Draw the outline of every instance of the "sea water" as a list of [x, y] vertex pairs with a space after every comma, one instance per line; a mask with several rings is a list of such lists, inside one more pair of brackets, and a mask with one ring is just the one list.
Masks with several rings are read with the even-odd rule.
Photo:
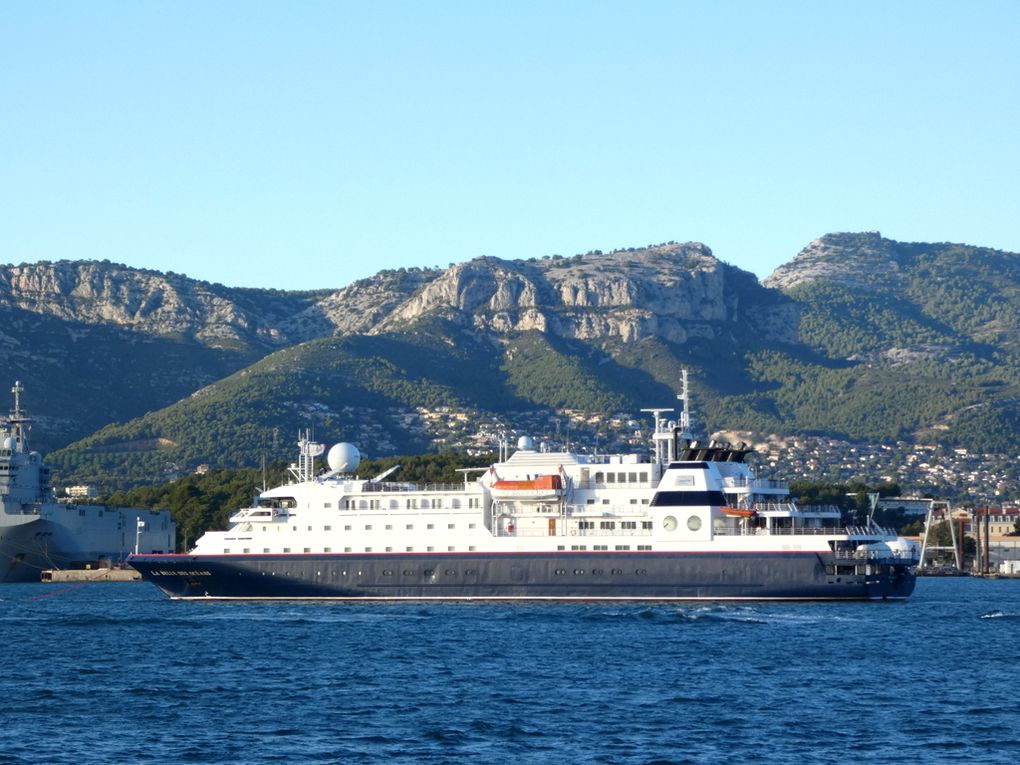
[[171, 602], [150, 584], [0, 585], [0, 763], [734, 763], [1020, 763], [1020, 580], [923, 579], [906, 603], [696, 604], [360, 604], [291, 602]]

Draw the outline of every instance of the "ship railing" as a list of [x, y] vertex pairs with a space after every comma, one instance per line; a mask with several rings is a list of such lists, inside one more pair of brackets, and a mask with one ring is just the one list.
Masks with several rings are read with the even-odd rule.
[[600, 529], [566, 530], [558, 527], [552, 534], [548, 528], [520, 528], [516, 527], [512, 530], [499, 529], [496, 536], [511, 537], [527, 537], [531, 538], [540, 537], [582, 538], [595, 537], [625, 537], [652, 536], [652, 529], [630, 529], [622, 530]]
[[415, 493], [434, 492], [455, 493], [480, 493], [481, 489], [479, 484], [475, 483], [466, 484], [462, 482], [452, 483], [412, 484], [378, 482], [380, 483], [366, 482], [362, 485], [362, 492], [392, 492]]
[[807, 526], [791, 528], [775, 528], [770, 532], [763, 528], [745, 528], [741, 525], [737, 527], [728, 526], [715, 529], [713, 533], [717, 536], [762, 536], [766, 535], [795, 536], [803, 535], [808, 536], [818, 536], [822, 535], [833, 536], [844, 536], [847, 532], [845, 527], [824, 527]]
[[593, 479], [584, 480], [578, 479], [571, 479], [569, 486], [575, 489], [580, 490], [630, 489], [653, 489], [657, 487], [658, 482], [649, 480], [643, 481], [608, 483], [604, 481], [596, 481]]
[[919, 557], [910, 551], [902, 550], [840, 550], [833, 553], [836, 560], [840, 561], [844, 560], [865, 561], [885, 561], [889, 560], [897, 562], [902, 562], [917, 561]]
[[731, 476], [723, 477], [723, 484], [725, 488], [745, 488], [753, 490], [781, 490], [788, 491], [789, 487], [788, 482], [783, 480], [761, 479], [749, 479], [745, 477]]

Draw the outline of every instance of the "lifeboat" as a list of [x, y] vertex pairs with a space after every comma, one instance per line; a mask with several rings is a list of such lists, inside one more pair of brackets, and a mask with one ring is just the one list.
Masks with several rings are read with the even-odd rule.
[[725, 515], [733, 517], [742, 517], [747, 518], [756, 514], [755, 511], [728, 507], [721, 507], [720, 509]]
[[559, 474], [539, 476], [531, 480], [496, 480], [489, 486], [494, 499], [552, 500], [561, 497], [564, 492], [562, 479]]

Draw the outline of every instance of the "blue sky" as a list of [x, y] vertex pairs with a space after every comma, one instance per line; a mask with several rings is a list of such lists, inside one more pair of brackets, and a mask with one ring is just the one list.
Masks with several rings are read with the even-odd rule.
[[338, 287], [384, 268], [444, 265], [484, 254], [520, 258], [688, 240], [708, 244], [718, 257], [763, 277], [826, 231], [875, 230], [900, 240], [965, 242], [1020, 252], [1020, 2], [466, 2], [79, 2], [0, 3], [0, 262], [70, 259], [106, 259], [231, 285], [302, 289]]

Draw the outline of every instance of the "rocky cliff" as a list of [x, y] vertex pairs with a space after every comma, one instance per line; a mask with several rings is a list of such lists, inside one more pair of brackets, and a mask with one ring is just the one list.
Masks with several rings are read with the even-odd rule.
[[753, 276], [718, 261], [704, 244], [665, 244], [644, 249], [516, 261], [483, 257], [439, 271], [401, 272], [399, 281], [392, 271], [355, 284], [322, 300], [283, 326], [286, 334], [304, 339], [355, 333], [376, 334], [400, 331], [427, 317], [440, 317], [482, 332], [500, 334], [533, 330], [568, 339], [593, 340], [614, 338], [627, 342], [653, 337], [681, 344], [692, 338], [717, 339], [726, 325], [741, 321], [767, 337], [793, 339], [796, 335], [796, 312], [790, 303], [765, 296]]
[[84, 261], [61, 261], [0, 267], [0, 305], [87, 325], [107, 325], [164, 337], [176, 336], [192, 338], [211, 347], [241, 343], [268, 346], [278, 345], [287, 341], [278, 324], [314, 301], [311, 294], [288, 294], [265, 290], [232, 289], [195, 280], [179, 275], [131, 268], [106, 262]]

